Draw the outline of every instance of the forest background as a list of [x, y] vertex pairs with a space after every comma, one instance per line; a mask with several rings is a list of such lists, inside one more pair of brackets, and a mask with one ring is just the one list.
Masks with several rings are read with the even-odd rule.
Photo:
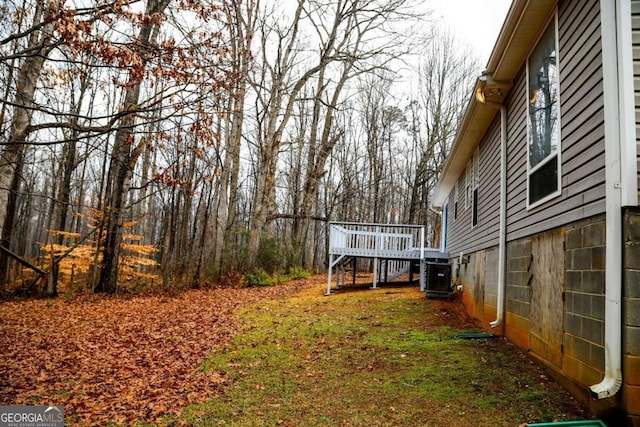
[[195, 288], [217, 283], [237, 284], [242, 276], [253, 279], [325, 268], [328, 221], [425, 224], [428, 244], [439, 245], [439, 215], [429, 208], [431, 194], [480, 67], [475, 54], [432, 18], [427, 5], [418, 0], [301, 0], [284, 2], [264, 0], [6, 0], [0, 7], [0, 295], [136, 291], [148, 288]]

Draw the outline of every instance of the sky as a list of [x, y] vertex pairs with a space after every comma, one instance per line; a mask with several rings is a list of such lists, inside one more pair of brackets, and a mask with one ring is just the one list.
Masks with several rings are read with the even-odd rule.
[[488, 60], [509, 8], [512, 0], [428, 0], [427, 5], [433, 11], [432, 18], [441, 21], [451, 28], [459, 39], [468, 42], [477, 52], [481, 63], [484, 67]]

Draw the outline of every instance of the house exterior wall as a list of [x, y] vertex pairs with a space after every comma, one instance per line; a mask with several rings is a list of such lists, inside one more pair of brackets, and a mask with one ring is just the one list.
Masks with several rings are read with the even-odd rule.
[[[579, 221], [545, 232], [511, 241], [507, 246], [504, 334], [515, 343], [524, 348], [585, 388], [598, 382], [604, 373], [604, 293], [605, 215], [599, 215], [588, 219]], [[469, 262], [461, 265], [458, 283], [464, 285], [463, 300], [471, 315], [488, 328], [490, 320], [495, 319], [495, 308], [497, 281], [497, 247], [468, 254]], [[551, 302], [539, 297], [552, 293], [551, 286], [557, 286], [556, 293], [560, 295]], [[629, 306], [640, 303], [640, 289], [635, 289], [636, 298], [630, 299]], [[629, 275], [640, 274], [640, 257], [635, 257], [638, 270], [629, 271]], [[472, 283], [477, 279], [479, 270], [485, 271], [483, 283]], [[638, 236], [640, 242], [640, 213], [636, 219]], [[631, 364], [640, 364], [640, 358], [629, 358]], [[477, 301], [484, 301], [486, 307], [477, 307]], [[478, 265], [479, 258], [484, 261], [483, 267]], [[553, 309], [549, 309], [550, 303], [558, 305]], [[638, 322], [637, 313], [631, 323]], [[452, 261], [457, 267], [459, 258]], [[546, 331], [558, 335], [551, 337]], [[549, 262], [552, 256], [557, 262]], [[640, 333], [634, 329], [630, 333]]]
[[450, 194], [448, 204], [448, 222], [449, 238], [447, 242], [448, 251], [455, 255], [462, 251], [475, 251], [479, 249], [493, 246], [498, 244], [499, 211], [495, 208], [500, 196], [499, 182], [500, 178], [500, 156], [495, 154], [500, 152], [500, 122], [498, 116], [492, 124], [479, 148], [479, 179], [480, 183], [478, 191], [478, 224], [472, 228], [472, 209], [469, 203], [465, 201], [465, 185], [466, 177], [464, 173], [459, 177], [456, 185], [458, 189], [458, 210], [457, 219], [455, 215], [455, 188]]
[[[517, 74], [505, 103], [507, 109], [507, 208], [504, 323], [498, 331], [542, 361], [586, 399], [588, 387], [602, 380], [605, 369], [605, 259], [606, 249], [604, 108], [600, 0], [560, 1], [557, 13], [560, 87], [561, 195], [531, 209], [527, 209], [527, 90], [526, 63]], [[448, 196], [449, 215], [448, 248], [454, 269], [459, 269], [456, 283], [463, 286], [463, 301], [469, 312], [486, 328], [496, 318], [499, 209], [500, 118], [498, 114], [480, 143], [479, 221], [475, 227], [471, 227], [471, 209], [464, 210], [465, 173], [458, 178], [458, 218], [454, 220], [454, 190]], [[624, 270], [622, 311], [623, 391], [610, 399], [591, 401], [591, 405], [617, 405], [625, 408], [634, 424], [640, 426], [640, 207], [625, 207], [623, 223], [624, 255], [622, 262]], [[640, 172], [640, 0], [631, 0], [638, 156], [637, 161]]]
[[558, 45], [559, 51], [561, 150], [562, 195], [528, 211], [526, 204], [527, 185], [526, 173], [527, 149], [526, 76], [524, 67], [515, 82], [515, 87], [508, 102], [508, 163], [507, 240], [512, 240], [555, 228], [561, 225], [601, 213], [605, 211], [604, 119], [599, 7], [599, 1], [563, 2], [558, 9]]
[[[507, 240], [511, 241], [605, 212], [604, 116], [599, 8], [599, 1], [591, 0], [582, 2], [563, 1], [558, 9], [558, 41], [560, 72], [560, 102], [562, 195], [532, 209], [527, 209], [527, 101], [525, 64], [514, 81], [512, 90], [506, 102], [507, 110], [508, 169], [507, 174]], [[453, 255], [475, 251], [496, 245], [498, 241], [499, 218], [500, 142], [500, 120], [497, 116], [479, 146], [480, 160], [479, 208], [478, 223], [474, 228], [471, 224], [471, 208], [465, 208], [465, 172], [458, 179], [458, 217], [454, 219], [455, 188], [450, 192], [448, 200], [448, 251]]]
[[565, 253], [565, 306], [563, 372], [585, 387], [598, 383], [604, 375], [604, 337], [605, 277], [605, 236], [606, 220], [604, 214], [572, 224], [566, 228]]
[[623, 389], [623, 398], [630, 413], [636, 415], [635, 421], [640, 427], [640, 207], [625, 208], [623, 220], [623, 240], [624, 244], [623, 263], [624, 267], [623, 290], [623, 366], [622, 364], [624, 382]]
[[495, 320], [497, 313], [498, 269], [498, 246], [485, 250], [481, 250], [462, 257], [455, 258], [451, 260], [453, 270], [454, 286], [463, 286], [462, 302], [470, 315], [479, 320], [483, 325], [488, 326], [491, 321]]
[[[587, 388], [603, 379], [605, 365], [604, 331], [605, 281], [605, 246], [606, 216], [602, 214], [532, 235], [510, 241], [506, 249], [505, 302], [505, 318], [501, 330], [491, 329], [495, 333], [501, 333], [559, 375], [588, 403]], [[488, 330], [490, 322], [496, 318], [498, 248], [493, 247], [464, 255], [464, 264], [459, 263], [461, 257], [451, 259], [455, 270], [459, 268], [456, 283], [463, 286], [462, 300], [469, 313]], [[628, 242], [627, 253], [633, 253], [628, 262], [627, 280], [628, 296], [624, 301], [628, 308], [626, 332], [628, 341], [640, 344], [640, 254], [640, 209], [627, 222], [634, 221], [634, 242]], [[629, 402], [640, 394], [640, 373], [631, 376], [626, 387]], [[640, 356], [640, 349], [630, 348], [625, 360], [628, 370], [640, 368]], [[633, 415], [632, 406], [626, 405]]]

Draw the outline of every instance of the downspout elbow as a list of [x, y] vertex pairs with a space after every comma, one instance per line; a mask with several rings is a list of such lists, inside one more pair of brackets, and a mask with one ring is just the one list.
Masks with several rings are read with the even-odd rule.
[[620, 389], [622, 384], [622, 380], [621, 376], [612, 376], [606, 375], [601, 382], [590, 387], [590, 393], [592, 398], [597, 400], [607, 398], [612, 396], [616, 394]]
[[489, 323], [490, 328], [493, 329], [500, 326], [501, 325], [503, 320], [503, 317], [500, 312], [495, 320]]

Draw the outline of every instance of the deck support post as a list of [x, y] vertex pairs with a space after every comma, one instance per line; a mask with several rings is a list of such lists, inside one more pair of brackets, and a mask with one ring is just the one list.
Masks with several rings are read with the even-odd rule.
[[425, 262], [424, 258], [421, 258], [420, 261], [420, 278], [419, 276], [420, 290], [423, 292], [427, 291], [426, 290], [426, 281], [425, 274], [426, 276]]
[[371, 290], [372, 289], [377, 289], [378, 275], [378, 266], [379, 264], [377, 256], [375, 259], [374, 257], [373, 276], [373, 282]]
[[373, 239], [374, 241], [374, 251], [375, 257], [374, 255], [373, 278], [372, 289], [377, 289], [378, 275], [379, 262], [377, 256], [380, 249], [381, 240], [380, 233], [380, 227], [378, 224], [375, 228], [375, 235]]
[[357, 262], [357, 258], [355, 257], [353, 257], [352, 262], [352, 268], [353, 272], [352, 281], [352, 285], [355, 286], [356, 282], [356, 274]]

